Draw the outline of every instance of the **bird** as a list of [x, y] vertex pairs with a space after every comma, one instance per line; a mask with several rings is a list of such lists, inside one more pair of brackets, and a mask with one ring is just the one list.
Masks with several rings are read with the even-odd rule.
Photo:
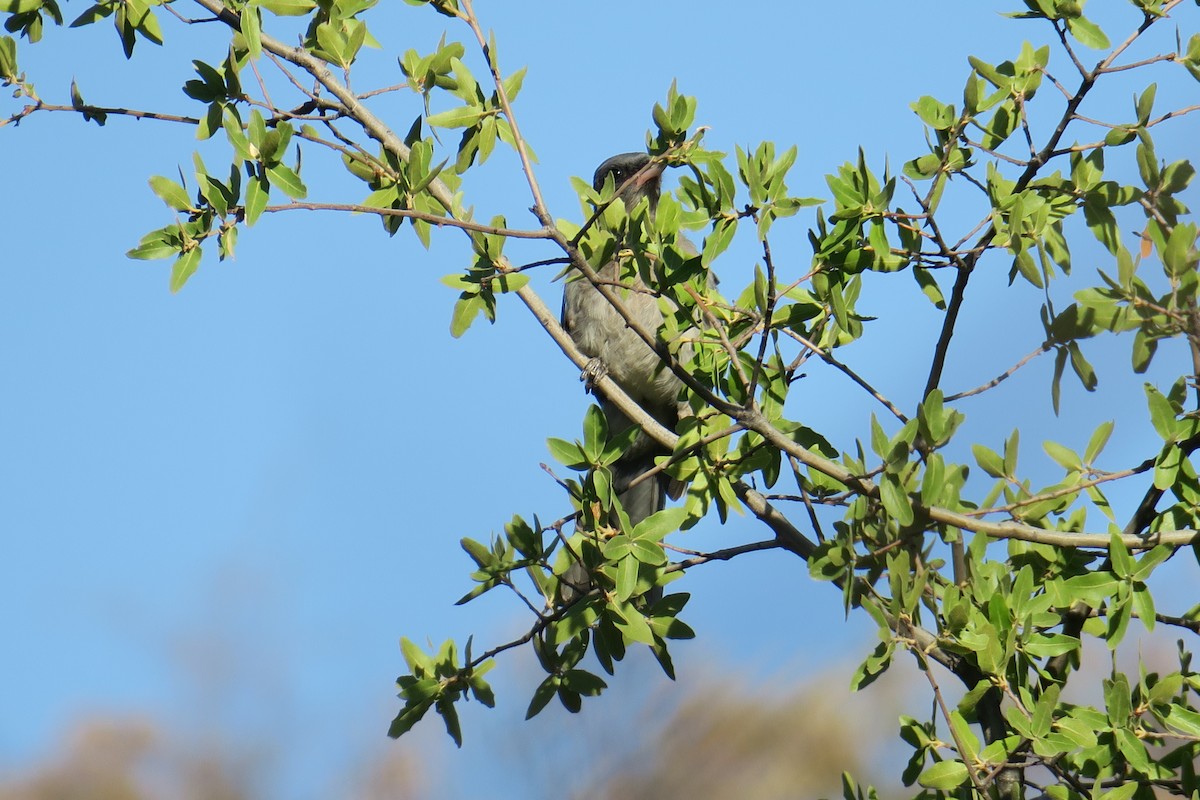
[[[679, 378], [664, 365], [660, 356], [642, 339], [591, 282], [579, 276], [564, 287], [562, 324], [580, 350], [591, 359], [583, 374], [586, 381], [607, 373], [623, 391], [666, 428], [673, 430], [688, 406], [681, 396], [683, 385]], [[633, 526], [665, 507], [668, 490], [677, 497], [679, 488], [662, 472], [632, 483], [655, 466], [655, 457], [670, 452], [643, 432], [610, 468], [613, 489]], [[660, 195], [664, 164], [641, 152], [618, 154], [604, 161], [595, 171], [592, 187], [599, 193], [610, 178], [628, 210], [634, 208], [646, 198], [651, 216], [655, 213]], [[615, 287], [619, 282], [631, 291], [618, 290], [622, 304], [644, 330], [656, 333], [663, 322], [658, 295], [638, 277], [622, 279], [620, 263], [615, 259], [598, 269], [599, 278]], [[567, 586], [561, 593], [567, 603], [591, 586], [585, 568], [576, 560], [562, 577]], [[608, 421], [610, 435], [622, 432], [635, 424], [602, 395], [598, 402]], [[684, 239], [683, 249], [695, 249]], [[653, 603], [660, 591], [649, 596]]]

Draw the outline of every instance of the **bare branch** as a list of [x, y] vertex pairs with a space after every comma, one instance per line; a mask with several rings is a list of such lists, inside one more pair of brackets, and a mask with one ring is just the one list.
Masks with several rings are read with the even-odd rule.
[[278, 212], [298, 210], [319, 211], [335, 211], [373, 214], [384, 217], [391, 216], [417, 219], [434, 225], [521, 239], [552, 239], [548, 232], [540, 230], [526, 230], [503, 228], [466, 221], [410, 209], [400, 209], [384, 208], [353, 204], [291, 202], [290, 203], [268, 206], [264, 210], [268, 212]]
[[916, 642], [907, 642], [908, 647], [917, 657], [922, 664], [922, 672], [926, 677], [934, 694], [935, 701], [953, 739], [960, 759], [966, 768], [972, 784], [980, 796], [986, 796], [986, 788], [969, 756], [970, 752], [960, 738], [943, 695], [930, 667], [927, 657], [922, 649], [916, 646]]
[[4, 120], [0, 120], [0, 128], [16, 123], [38, 111], [67, 112], [83, 115], [101, 115], [126, 116], [136, 119], [145, 119], [193, 125], [198, 125], [200, 120], [193, 117], [118, 107], [88, 105], [70, 106], [51, 104], [39, 101], [23, 106], [22, 110]]
[[667, 573], [686, 570], [698, 565], [715, 561], [726, 561], [745, 553], [762, 551], [782, 548], [784, 546], [778, 539], [755, 542], [724, 549], [709, 553], [696, 553], [693, 557], [672, 564], [663, 570]]
[[792, 330], [786, 329], [785, 333], [810, 350], [826, 363], [842, 372], [880, 403], [902, 423], [908, 423], [908, 418], [887, 398], [853, 370], [815, 343]]
[[[776, 282], [776, 273], [768, 238], [764, 235], [762, 242], [764, 261], [767, 272], [766, 280], [768, 289], [766, 303], [761, 326], [761, 335], [758, 352], [754, 364], [752, 376], [747, 393], [749, 397], [754, 398], [761, 376], [766, 352], [770, 339], [771, 326], [776, 305], [780, 296], [775, 292]], [[740, 367], [734, 354], [735, 363]]]
[[994, 387], [1013, 375], [1022, 367], [1037, 357], [1049, 351], [1050, 347], [1049, 343], [1045, 343], [1025, 356], [1013, 366], [990, 381], [975, 388], [945, 397], [943, 402], [950, 402], [979, 394]]

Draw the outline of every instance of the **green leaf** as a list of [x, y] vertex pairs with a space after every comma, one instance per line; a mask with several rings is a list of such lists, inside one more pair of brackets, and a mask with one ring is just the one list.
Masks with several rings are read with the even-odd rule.
[[1035, 657], [1051, 657], [1076, 650], [1082, 644], [1078, 638], [1059, 634], [1046, 634], [1033, 637], [1023, 645], [1023, 651]]
[[197, 269], [200, 263], [202, 251], [200, 247], [196, 246], [180, 255], [173, 265], [170, 277], [169, 287], [171, 292], [178, 292]]
[[170, 207], [178, 211], [192, 211], [193, 205], [185, 189], [173, 180], [162, 176], [153, 176], [148, 180], [152, 191]]
[[1097, 800], [1131, 800], [1138, 792], [1142, 788], [1140, 784], [1133, 781], [1098, 795]]
[[249, 4], [242, 9], [240, 17], [241, 32], [246, 41], [247, 47], [251, 58], [258, 59], [261, 55], [262, 50], [261, 39], [261, 21], [258, 8]]
[[637, 559], [632, 555], [627, 555], [618, 562], [616, 581], [616, 596], [621, 601], [628, 601], [635, 591], [640, 569], [640, 565]]
[[609, 436], [609, 430], [606, 418], [602, 409], [596, 405], [592, 405], [586, 410], [583, 427], [584, 437], [584, 448], [587, 453], [589, 462], [594, 462], [599, 456]]
[[8, 81], [14, 81], [19, 73], [16, 52], [16, 42], [12, 37], [6, 36], [0, 36], [0, 79]]
[[[1029, 250], [1021, 250], [1015, 254], [1012, 268], [1033, 285], [1040, 289], [1044, 287], [1044, 280], [1042, 274], [1034, 260], [1032, 255]], [[1017, 238], [1013, 240], [1019, 242], [1025, 240]]]
[[979, 743], [978, 738], [972, 730], [961, 712], [956, 709], [951, 711], [950, 722], [955, 735], [955, 741], [963, 746], [965, 752], [960, 754], [965, 762], [974, 762], [977, 758]]
[[201, 141], [209, 139], [222, 127], [224, 103], [218, 100], [209, 104], [204, 115], [200, 119], [196, 129], [196, 139]]
[[1173, 704], [1164, 716], [1164, 720], [1167, 725], [1192, 737], [1200, 737], [1200, 712]]
[[503, 80], [502, 84], [507, 97], [510, 102], [516, 99], [522, 87], [525, 76], [527, 71], [527, 67], [522, 67], [514, 73]]
[[1114, 147], [1126, 144], [1133, 140], [1136, 136], [1134, 129], [1118, 127], [1109, 130], [1104, 139], [1105, 144], [1109, 146]]
[[909, 497], [903, 487], [899, 485], [898, 481], [895, 476], [886, 473], [879, 483], [881, 500], [887, 513], [898, 523], [903, 526], [911, 525], [914, 519], [914, 514]]
[[1090, 48], [1099, 50], [1106, 49], [1111, 46], [1108, 38], [1099, 26], [1082, 16], [1072, 18], [1068, 17], [1065, 21], [1070, 32], [1079, 42]]
[[960, 761], [942, 761], [934, 764], [919, 775], [918, 782], [924, 787], [936, 790], [948, 791], [964, 784], [969, 777], [966, 765]]
[[871, 416], [871, 444], [873, 452], [882, 458], [887, 458], [889, 449], [888, 447], [889, 441], [887, 435], [873, 413]]
[[1115, 650], [1123, 639], [1132, 616], [1132, 607], [1128, 597], [1127, 584], [1118, 584], [1117, 601], [1109, 609], [1106, 623], [1105, 642], [1110, 650]]
[[485, 305], [483, 299], [478, 295], [469, 295], [463, 294], [456, 302], [453, 310], [450, 329], [452, 337], [459, 338], [466, 332], [477, 316], [485, 311]]
[[493, 291], [500, 294], [515, 292], [526, 286], [530, 281], [530, 275], [523, 273], [512, 272], [510, 273], [501, 273], [493, 276], [490, 282], [490, 286]]
[[912, 271], [915, 278], [922, 291], [931, 302], [940, 310], [944, 310], [946, 306], [945, 298], [940, 288], [930, 270], [919, 267], [914, 267]]
[[1159, 183], [1159, 163], [1154, 151], [1152, 142], [1148, 137], [1141, 140], [1136, 150], [1136, 154], [1140, 175], [1147, 187], [1152, 187]]
[[405, 733], [424, 717], [426, 713], [433, 705], [433, 700], [424, 702], [409, 704], [394, 718], [389, 727], [388, 736], [392, 738], [397, 738]]
[[721, 219], [716, 224], [713, 231], [705, 238], [702, 255], [702, 264], [707, 267], [711, 264], [713, 260], [728, 248], [737, 230], [736, 220], [726, 219]]
[[1079, 455], [1072, 450], [1062, 445], [1048, 440], [1043, 442], [1043, 448], [1054, 461], [1068, 471], [1075, 471], [1080, 469], [1082, 465]]
[[248, 226], [253, 226], [265, 209], [269, 196], [269, 186], [266, 180], [256, 175], [248, 180], [246, 186], [245, 209], [245, 221]]
[[935, 98], [928, 96], [924, 96], [910, 106], [925, 124], [936, 130], [944, 130], [950, 127], [955, 119], [954, 107], [943, 104]]
[[1159, 706], [1168, 705], [1181, 690], [1183, 678], [1181, 673], [1176, 672], [1166, 676], [1157, 682], [1151, 689], [1148, 696], [1152, 705]]
[[442, 716], [447, 732], [458, 747], [462, 747], [462, 737], [460, 724], [453, 698], [444, 696], [435, 701], [435, 710]]
[[1066, 348], [1069, 355], [1069, 360], [1073, 370], [1086, 390], [1090, 392], [1095, 390], [1098, 382], [1094, 369], [1084, 356], [1077, 342], [1070, 342]]
[[103, 5], [96, 4], [84, 12], [68, 26], [74, 28], [92, 24], [111, 15], [115, 9], [112, 5]]
[[151, 232], [142, 237], [137, 247], [127, 252], [127, 257], [135, 259], [146, 260], [160, 259], [174, 256], [182, 251], [182, 237], [178, 225], [171, 225]]
[[1142, 741], [1128, 728], [1117, 728], [1114, 733], [1120, 752], [1134, 769], [1143, 774], [1149, 774], [1151, 770], [1150, 758]]
[[482, 543], [467, 537], [460, 538], [460, 545], [465, 552], [470, 556], [477, 566], [484, 567], [494, 562], [495, 558], [488, 547]]
[[640, 539], [636, 539], [632, 542], [631, 549], [631, 553], [638, 562], [654, 567], [662, 566], [667, 560], [666, 555], [661, 546], [653, 542]]
[[1044, 690], [1033, 711], [1031, 726], [1034, 733], [1040, 737], [1044, 737], [1050, 732], [1055, 712], [1058, 706], [1060, 687], [1056, 685], [1050, 685]]
[[1132, 605], [1147, 631], [1153, 632], [1156, 622], [1155, 607], [1152, 594], [1144, 585], [1135, 584], [1131, 598]]
[[466, 128], [475, 124], [484, 113], [480, 107], [469, 105], [432, 115], [426, 118], [426, 123], [432, 127], [457, 128]]
[[[850, 685], [851, 691], [859, 691], [873, 682], [886, 671], [891, 662], [894, 649], [892, 643], [888, 642], [880, 642], [864, 662], [859, 665], [851, 679]], [[867, 606], [869, 611], [872, 607]]]
[[[143, 37], [156, 44], [161, 45], [163, 42], [163, 36], [160, 24], [154, 14], [147, 8], [141, 15], [135, 17], [134, 22], [136, 29]], [[129, 0], [125, 1], [129, 4]]]
[[222, 126], [231, 145], [236, 152], [238, 158], [245, 162], [254, 160], [249, 141], [243, 129], [240, 118], [234, 106], [224, 106], [222, 113]]
[[551, 675], [542, 681], [534, 692], [526, 713], [525, 720], [531, 719], [543, 710], [556, 693], [558, 689], [559, 679], [558, 675]]
[[1052, 409], [1057, 417], [1060, 411], [1061, 387], [1061, 380], [1068, 357], [1068, 353], [1065, 347], [1056, 348], [1051, 388]]
[[1173, 553], [1174, 549], [1165, 545], [1157, 545], [1146, 553], [1143, 557], [1138, 560], [1137, 565], [1130, 576], [1136, 581], [1144, 581], [1148, 579], [1154, 569], [1170, 557]]
[[1012, 78], [1002, 74], [995, 66], [981, 60], [974, 56], [968, 56], [968, 61], [978, 74], [997, 88], [1007, 90], [1012, 82]]
[[305, 16], [317, 6], [316, 0], [259, 0], [259, 5], [278, 16]]
[[1119, 533], [1114, 531], [1110, 537], [1109, 551], [1112, 564], [1112, 572], [1120, 578], [1129, 578], [1133, 575], [1134, 564], [1129, 551]]
[[1114, 215], [1104, 199], [1095, 194], [1090, 194], [1084, 204], [1084, 212], [1086, 223], [1096, 237], [1111, 253], [1116, 254], [1121, 248], [1119, 229]]
[[1168, 275], [1175, 278], [1181, 277], [1190, 271], [1194, 271], [1196, 267], [1194, 246], [1196, 239], [1197, 232], [1194, 224], [1177, 224], [1171, 232], [1166, 246], [1161, 252], [1162, 261]]
[[571, 691], [586, 696], [598, 696], [607, 686], [604, 680], [598, 676], [586, 671], [577, 669], [570, 669], [562, 675], [562, 685]]
[[1004, 467], [1004, 463], [1000, 456], [994, 451], [981, 444], [972, 444], [972, 451], [981, 468], [990, 476], [994, 478], [1002, 478], [1006, 475]]
[[657, 542], [670, 533], [678, 530], [689, 515], [685, 507], [673, 507], [656, 512], [637, 524], [631, 533], [632, 538]]
[[0, 0], [0, 12], [4, 12], [12, 14], [25, 14], [37, 11], [42, 4], [43, 0]]
[[221, 230], [218, 236], [218, 257], [220, 261], [234, 256], [239, 229], [235, 226], [231, 226]]
[[655, 643], [654, 635], [645, 618], [639, 611], [629, 604], [616, 605], [615, 609], [621, 620], [613, 622], [628, 641], [651, 645]]
[[300, 178], [292, 169], [282, 164], [276, 164], [266, 168], [267, 177], [270, 183], [283, 191], [290, 197], [294, 199], [304, 199], [307, 195], [307, 190]]
[[1139, 125], [1143, 127], [1147, 125], [1150, 119], [1156, 94], [1157, 84], [1151, 83], [1141, 95], [1137, 98], [1135, 106], [1135, 112], [1137, 116]]
[[1084, 602], [1094, 607], [1105, 601], [1116, 592], [1118, 582], [1111, 574], [1103, 572], [1093, 572], [1075, 576], [1065, 581], [1057, 580], [1048, 584], [1047, 589], [1051, 594], [1055, 605], [1065, 607], [1077, 601]]
[[984, 130], [983, 141], [984, 148], [994, 149], [1004, 142], [1019, 127], [1020, 119], [1014, 100], [1010, 99], [1006, 100], [998, 107]]
[[83, 99], [79, 89], [75, 80], [72, 80], [70, 87], [70, 94], [72, 107], [80, 112], [84, 121], [95, 121], [99, 126], [103, 127], [107, 119], [107, 113], [89, 108]]
[[587, 457], [582, 447], [576, 442], [569, 442], [562, 439], [552, 437], [547, 439], [547, 445], [553, 458], [560, 463], [572, 469], [579, 470], [587, 469], [589, 465]]
[[1115, 426], [1115, 422], [1111, 420], [1098, 426], [1090, 439], [1084, 454], [1084, 460], [1086, 464], [1091, 465], [1100, 454], [1107, 442]]
[[1182, 467], [1183, 459], [1182, 450], [1176, 445], [1167, 445], [1155, 461], [1154, 477], [1153, 481], [1156, 488], [1165, 491], [1170, 489], [1176, 484]]
[[1019, 429], [1014, 429], [1009, 438], [1005, 440], [1004, 453], [1004, 472], [1005, 476], [1012, 476], [1016, 475], [1017, 469], [1017, 463], [1019, 455]]
[[1176, 438], [1176, 413], [1169, 400], [1152, 384], [1146, 383], [1144, 389], [1147, 398], [1151, 421], [1155, 430], [1162, 439], [1167, 442], [1174, 442]]

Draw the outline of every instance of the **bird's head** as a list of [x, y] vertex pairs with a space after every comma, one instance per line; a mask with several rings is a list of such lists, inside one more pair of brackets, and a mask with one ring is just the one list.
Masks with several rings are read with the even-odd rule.
[[644, 197], [649, 199], [651, 209], [655, 209], [660, 194], [663, 166], [662, 162], [649, 166], [651, 159], [647, 153], [632, 152], [613, 156], [602, 163], [596, 170], [593, 180], [593, 187], [597, 192], [602, 189], [608, 176], [612, 176], [614, 187], [618, 189], [636, 174], [636, 179], [626, 187], [622, 195], [627, 208], [632, 208]]

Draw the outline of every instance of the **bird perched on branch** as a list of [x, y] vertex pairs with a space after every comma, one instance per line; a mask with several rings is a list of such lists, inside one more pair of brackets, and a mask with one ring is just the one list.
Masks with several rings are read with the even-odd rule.
[[[638, 404], [668, 429], [674, 429], [685, 404], [681, 404], [682, 381], [664, 365], [659, 355], [631, 328], [609, 300], [587, 279], [579, 277], [565, 284], [562, 323], [580, 350], [592, 359], [583, 377], [591, 380], [606, 373]], [[663, 508], [671, 481], [663, 472], [633, 483], [655, 465], [655, 457], [669, 452], [643, 432], [618, 461], [611, 465], [612, 485], [633, 526]], [[634, 209], [643, 199], [648, 200], [650, 215], [656, 213], [664, 164], [653, 161], [645, 152], [620, 154], [603, 162], [594, 174], [593, 187], [600, 192], [610, 176], [627, 209]], [[663, 321], [658, 295], [638, 277], [621, 279], [621, 264], [615, 259], [597, 270], [600, 280], [613, 287], [620, 303], [645, 331], [655, 336]], [[599, 403], [606, 416], [611, 433], [619, 433], [634, 424], [607, 399], [600, 396]], [[577, 562], [563, 578], [578, 591], [585, 591], [589, 581]]]

